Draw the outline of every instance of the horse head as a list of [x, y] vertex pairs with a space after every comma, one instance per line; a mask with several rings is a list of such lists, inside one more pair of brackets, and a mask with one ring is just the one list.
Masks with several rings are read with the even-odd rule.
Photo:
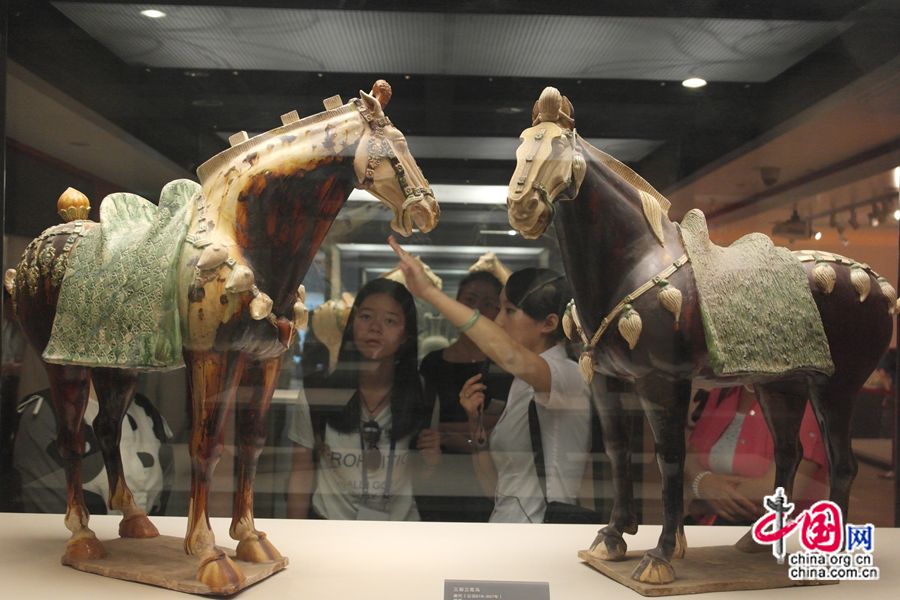
[[526, 238], [534, 239], [542, 235], [552, 220], [553, 202], [559, 199], [568, 200], [576, 197], [585, 172], [585, 161], [577, 146], [572, 103], [555, 88], [547, 86], [535, 104], [532, 113], [532, 127], [525, 129], [520, 136], [522, 142], [516, 152], [517, 165], [509, 185], [507, 204], [510, 224]]
[[371, 95], [360, 90], [360, 111], [369, 126], [357, 147], [353, 163], [358, 181], [357, 186], [370, 192], [395, 212], [391, 225], [393, 230], [405, 236], [411, 235], [414, 223], [422, 232], [431, 231], [437, 223], [440, 211], [430, 186], [410, 153], [404, 136], [385, 115], [383, 110], [392, 95], [390, 85], [383, 79], [375, 83]]

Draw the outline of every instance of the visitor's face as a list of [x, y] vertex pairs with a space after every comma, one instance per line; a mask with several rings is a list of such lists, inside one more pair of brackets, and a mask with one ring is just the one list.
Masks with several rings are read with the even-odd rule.
[[532, 318], [508, 300], [504, 288], [500, 296], [500, 310], [496, 320], [497, 324], [501, 326], [511, 338], [532, 350], [539, 349], [544, 342], [545, 334], [541, 331], [542, 323]]
[[478, 309], [481, 314], [492, 320], [496, 318], [499, 312], [499, 293], [496, 287], [487, 282], [481, 281], [474, 281], [468, 283], [461, 288], [458, 294], [458, 301], [467, 306], [474, 309]]
[[355, 345], [364, 358], [371, 360], [380, 360], [394, 356], [406, 340], [405, 331], [405, 317], [399, 303], [387, 294], [375, 294], [366, 298], [358, 308], [353, 324], [353, 337]]

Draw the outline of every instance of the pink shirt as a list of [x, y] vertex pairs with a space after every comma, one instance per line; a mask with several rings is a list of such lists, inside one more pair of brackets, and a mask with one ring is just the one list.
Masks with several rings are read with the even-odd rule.
[[[765, 474], [774, 461], [774, 446], [772, 438], [758, 403], [754, 402], [744, 419], [739, 435], [733, 461], [733, 475], [754, 478]], [[704, 469], [710, 470], [709, 452], [736, 416], [741, 387], [712, 390], [701, 415], [689, 439], [690, 451], [694, 453]], [[827, 458], [826, 449], [810, 404], [807, 403], [800, 430], [800, 436], [803, 449], [803, 457], [820, 465], [812, 478], [823, 483], [827, 480]], [[720, 400], [722, 392], [726, 393]]]

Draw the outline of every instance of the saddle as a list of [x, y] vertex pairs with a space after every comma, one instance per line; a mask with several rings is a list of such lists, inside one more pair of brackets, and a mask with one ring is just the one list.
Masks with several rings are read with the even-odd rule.
[[89, 229], [72, 250], [62, 283], [50, 340], [43, 354], [43, 359], [50, 363], [116, 367], [143, 370], [164, 370], [183, 366], [180, 322], [176, 297], [178, 261], [193, 213], [194, 197], [200, 195], [200, 185], [190, 180], [176, 180], [163, 187], [158, 206], [135, 194], [117, 193], [107, 196], [100, 206], [100, 226]]
[[695, 276], [702, 318], [707, 341], [710, 366], [717, 375], [724, 376], [752, 373], [780, 375], [795, 371], [816, 371], [831, 376], [834, 367], [821, 319], [810, 290], [806, 272], [795, 256], [786, 248], [774, 246], [770, 238], [760, 233], [747, 234], [727, 247], [720, 247], [710, 241], [705, 216], [697, 209], [688, 212], [680, 225], [681, 236]]

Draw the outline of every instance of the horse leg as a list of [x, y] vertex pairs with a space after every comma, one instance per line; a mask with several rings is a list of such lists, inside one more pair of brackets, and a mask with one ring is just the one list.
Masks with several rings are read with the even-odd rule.
[[[773, 489], [782, 486], [788, 498], [792, 498], [795, 475], [803, 455], [799, 434], [807, 400], [808, 386], [798, 382], [794, 384], [779, 383], [757, 386], [758, 400], [761, 409], [773, 438], [774, 446], [775, 477]], [[757, 544], [753, 539], [751, 531], [747, 531], [735, 545], [738, 550], [745, 552], [756, 552], [771, 551], [771, 546]]]
[[614, 501], [608, 525], [599, 531], [589, 550], [592, 555], [602, 560], [618, 561], [624, 560], [627, 549], [623, 534], [636, 534], [638, 529], [636, 513], [634, 508], [633, 485], [631, 474], [631, 453], [630, 448], [632, 419], [625, 413], [620, 394], [610, 394], [604, 389], [603, 378], [595, 376], [592, 381], [592, 394], [602, 426], [604, 449], [611, 462], [614, 497]]
[[669, 381], [658, 378], [648, 378], [637, 382], [637, 390], [652, 430], [655, 442], [657, 462], [661, 473], [664, 514], [663, 528], [656, 547], [647, 552], [631, 574], [632, 579], [645, 583], [662, 584], [674, 581], [675, 573], [669, 559], [683, 557], [686, 551], [686, 540], [683, 527], [683, 483], [685, 452], [685, 428], [690, 397], [690, 381]]
[[233, 516], [230, 531], [231, 538], [239, 541], [236, 552], [237, 558], [250, 562], [267, 562], [281, 559], [281, 555], [267, 538], [266, 534], [255, 529], [253, 518], [253, 486], [258, 460], [267, 437], [266, 418], [282, 363], [281, 356], [248, 365], [242, 384], [242, 388], [249, 386], [251, 390], [247, 403], [239, 401], [236, 414], [239, 450], [239, 468], [237, 488], [234, 495]]
[[145, 511], [135, 503], [132, 493], [126, 483], [120, 451], [121, 428], [123, 419], [132, 402], [137, 381], [137, 372], [113, 368], [94, 368], [91, 376], [98, 398], [100, 409], [93, 423], [93, 427], [103, 454], [110, 489], [109, 508], [122, 511], [123, 517], [119, 525], [119, 533], [120, 537], [143, 538], [155, 537], [159, 535], [158, 531], [148, 518]]
[[829, 465], [830, 500], [840, 506], [845, 522], [848, 517], [850, 489], [858, 470], [858, 464], [851, 448], [850, 429], [853, 403], [863, 383], [841, 382], [832, 379], [828, 384], [820, 388], [813, 387], [810, 400], [825, 443]]
[[106, 556], [105, 549], [88, 526], [89, 516], [84, 500], [81, 476], [81, 468], [85, 445], [82, 422], [89, 395], [89, 372], [87, 368], [44, 363], [50, 382], [51, 400], [57, 428], [57, 448], [64, 465], [67, 488], [67, 507], [64, 524], [73, 533], [67, 544], [65, 559], [69, 561], [102, 558]]
[[197, 578], [214, 590], [239, 585], [245, 580], [243, 574], [235, 563], [221, 550], [216, 547], [207, 512], [208, 494], [213, 474], [224, 448], [224, 420], [233, 402], [243, 367], [243, 355], [239, 353], [195, 352], [185, 351], [185, 364], [189, 370], [188, 386], [192, 405], [192, 428], [189, 448], [191, 459], [191, 491], [187, 531], [184, 542], [185, 552], [201, 558]]

